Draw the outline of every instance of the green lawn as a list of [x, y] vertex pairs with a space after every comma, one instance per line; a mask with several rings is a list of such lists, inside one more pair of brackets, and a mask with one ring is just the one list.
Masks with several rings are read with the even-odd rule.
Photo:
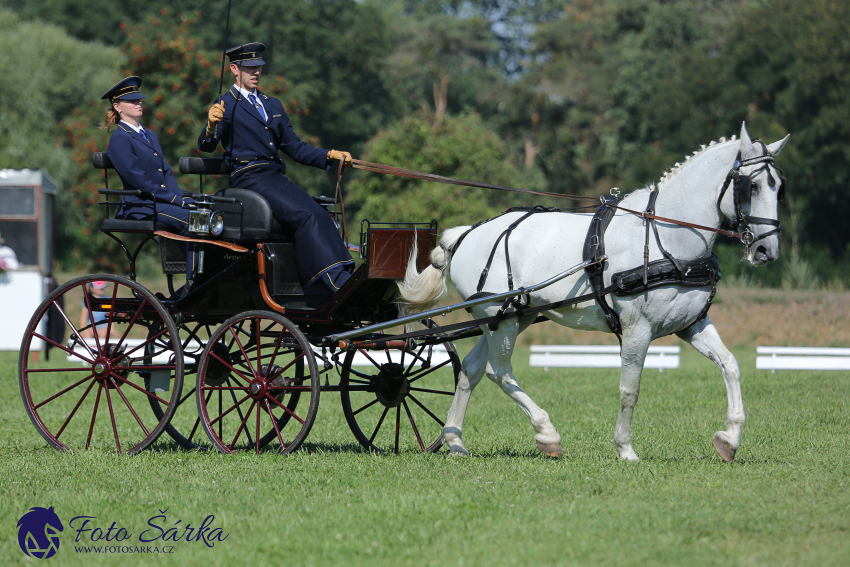
[[[619, 402], [617, 372], [610, 370], [530, 370], [526, 350], [513, 359], [521, 387], [548, 412], [563, 438], [564, 458], [550, 460], [537, 452], [528, 420], [512, 402], [486, 379], [475, 393], [466, 422], [465, 439], [471, 458], [410, 454], [376, 456], [362, 453], [348, 430], [335, 392], [322, 395], [317, 423], [303, 448], [288, 458], [270, 454], [229, 456], [178, 450], [164, 437], [151, 449], [133, 458], [97, 451], [63, 454], [47, 447], [24, 412], [18, 387], [16, 354], [0, 352], [0, 525], [0, 565], [32, 563], [17, 547], [16, 522], [31, 506], [54, 506], [65, 527], [54, 565], [438, 565], [846, 565], [850, 563], [850, 378], [842, 372], [755, 372], [753, 352], [739, 352], [747, 421], [735, 463], [725, 465], [711, 448], [711, 435], [723, 426], [727, 396], [718, 369], [685, 346], [682, 367], [672, 372], [646, 371], [634, 423], [634, 444], [640, 463], [620, 463], [611, 438]], [[139, 545], [138, 536], [162, 509], [168, 519], [154, 521], [166, 530], [179, 520], [197, 526], [211, 513], [228, 538], [211, 549], [199, 542], [174, 542], [173, 555], [77, 553], [68, 520], [79, 515], [97, 516], [94, 525], [106, 529], [114, 522], [134, 535], [121, 545]]]

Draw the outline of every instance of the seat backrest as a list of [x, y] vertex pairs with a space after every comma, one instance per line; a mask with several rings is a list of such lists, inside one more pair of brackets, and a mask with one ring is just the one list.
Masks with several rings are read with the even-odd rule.
[[185, 174], [210, 175], [223, 174], [230, 174], [223, 158], [180, 157], [179, 162], [179, 171]]
[[92, 155], [92, 163], [95, 168], [104, 170], [109, 169], [114, 169], [109, 158], [106, 151], [102, 151], [100, 152], [94, 152]]
[[[254, 240], [258, 241], [273, 240], [284, 240], [290, 237], [280, 224], [275, 219], [269, 204], [263, 196], [253, 191], [236, 188], [230, 188], [220, 191], [215, 195], [234, 199], [243, 205], [218, 203], [213, 207], [224, 215], [225, 228], [222, 237], [229, 240]], [[240, 233], [240, 213], [242, 216]]]

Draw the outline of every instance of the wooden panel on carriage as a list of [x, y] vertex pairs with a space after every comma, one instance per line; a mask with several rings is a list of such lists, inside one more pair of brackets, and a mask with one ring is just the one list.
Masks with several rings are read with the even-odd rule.
[[370, 223], [366, 221], [365, 231], [361, 236], [361, 241], [366, 243], [365, 255], [368, 259], [368, 279], [399, 279], [404, 277], [409, 257], [415, 241], [418, 247], [417, 260], [417, 267], [420, 271], [430, 264], [429, 254], [436, 245], [437, 230], [435, 221], [429, 224], [413, 225], [401, 227], [381, 227], [376, 225], [386, 223]]

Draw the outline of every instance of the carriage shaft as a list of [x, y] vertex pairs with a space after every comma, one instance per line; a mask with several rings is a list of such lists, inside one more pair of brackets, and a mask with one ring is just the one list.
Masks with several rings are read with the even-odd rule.
[[590, 266], [607, 260], [607, 254], [595, 259], [588, 259], [549, 279], [539, 283], [514, 290], [438, 308], [422, 312], [392, 320], [329, 336], [325, 342], [332, 345], [337, 344], [344, 349], [349, 345], [338, 344], [346, 340], [400, 325], [448, 314], [455, 311], [478, 305], [497, 302], [523, 295], [545, 288]]

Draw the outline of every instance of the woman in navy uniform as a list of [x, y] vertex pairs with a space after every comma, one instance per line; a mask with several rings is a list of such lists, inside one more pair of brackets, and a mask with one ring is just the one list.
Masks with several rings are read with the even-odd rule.
[[[154, 196], [158, 222], [165, 224], [178, 232], [184, 232], [188, 227], [188, 210], [181, 207], [185, 204], [192, 203], [191, 199], [185, 198], [179, 189], [171, 168], [165, 160], [161, 146], [155, 133], [142, 127], [139, 121], [143, 114], [143, 95], [139, 90], [142, 80], [138, 77], [127, 77], [108, 90], [101, 98], [110, 100], [111, 105], [103, 126], [108, 130], [113, 125], [118, 126], [110, 140], [107, 153], [110, 161], [118, 173], [126, 190], [135, 189], [146, 191]], [[115, 218], [138, 220], [152, 218], [154, 202], [137, 196], [124, 196]]]
[[[157, 213], [157, 222], [168, 226], [175, 232], [185, 234], [188, 228], [188, 208], [193, 202], [191, 198], [185, 197], [179, 188], [171, 168], [165, 160], [161, 146], [155, 133], [142, 127], [139, 121], [143, 114], [143, 100], [145, 96], [140, 92], [141, 78], [132, 76], [119, 81], [101, 97], [110, 101], [111, 107], [107, 112], [103, 127], [108, 131], [113, 124], [117, 127], [110, 140], [107, 153], [110, 161], [120, 176], [125, 190], [137, 189], [149, 192], [155, 200], [134, 196], [123, 196], [115, 218], [133, 220], [144, 220], [152, 218], [154, 206]], [[191, 245], [187, 245], [187, 292], [190, 287], [197, 256]]]
[[269, 203], [274, 216], [293, 236], [297, 269], [303, 286], [323, 285], [328, 292], [335, 292], [348, 280], [353, 268], [353, 261], [330, 216], [301, 188], [285, 176], [286, 167], [278, 152], [282, 151], [297, 163], [330, 170], [329, 162], [342, 159], [351, 163], [350, 153], [313, 147], [298, 138], [280, 101], [257, 90], [264, 60], [260, 57], [265, 48], [261, 43], [249, 43], [226, 51], [236, 84], [209, 109], [207, 126], [198, 137], [198, 148], [205, 152], [213, 152], [221, 141], [226, 162], [230, 170], [230, 186], [254, 191], [262, 195]]

